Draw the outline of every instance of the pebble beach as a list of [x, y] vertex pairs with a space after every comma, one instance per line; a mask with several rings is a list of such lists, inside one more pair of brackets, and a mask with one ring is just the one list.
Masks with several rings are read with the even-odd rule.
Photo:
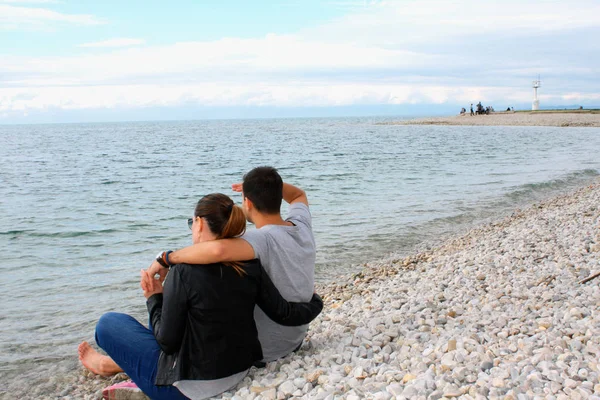
[[492, 113], [488, 115], [478, 115], [472, 116], [468, 114], [446, 117], [432, 117], [390, 122], [383, 124], [398, 125], [454, 125], [477, 126], [545, 126], [568, 127], [600, 127], [600, 112], [587, 111], [555, 112], [544, 111], [540, 112], [502, 112]]
[[[248, 376], [235, 388], [218, 397], [226, 399], [450, 399], [600, 399], [600, 277], [582, 282], [600, 271], [600, 180], [576, 191], [517, 210], [503, 219], [477, 227], [436, 247], [402, 258], [391, 255], [385, 259], [365, 264], [363, 270], [317, 288], [326, 303], [323, 312], [311, 325], [309, 334], [300, 351], [259, 369], [252, 368]], [[83, 370], [71, 390], [58, 397], [96, 399], [101, 397], [101, 388], [125, 378], [122, 374], [110, 379], [93, 376]]]

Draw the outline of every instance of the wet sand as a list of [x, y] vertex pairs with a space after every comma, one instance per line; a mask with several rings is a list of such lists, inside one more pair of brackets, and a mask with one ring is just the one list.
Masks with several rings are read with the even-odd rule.
[[469, 114], [445, 117], [431, 117], [385, 123], [387, 125], [454, 125], [477, 126], [543, 126], [566, 127], [600, 127], [600, 112], [586, 111], [558, 112], [498, 112], [487, 115], [478, 115], [472, 116]]

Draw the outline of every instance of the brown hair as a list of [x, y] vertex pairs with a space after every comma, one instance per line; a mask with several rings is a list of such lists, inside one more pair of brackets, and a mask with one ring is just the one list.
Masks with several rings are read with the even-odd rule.
[[[201, 217], [205, 219], [211, 232], [216, 235], [217, 239], [233, 238], [241, 235], [245, 232], [246, 226], [246, 219], [242, 209], [233, 202], [228, 196], [220, 193], [212, 193], [201, 198], [196, 205], [194, 213], [194, 217]], [[241, 275], [246, 274], [239, 262], [222, 262], [224, 264], [232, 267]]]

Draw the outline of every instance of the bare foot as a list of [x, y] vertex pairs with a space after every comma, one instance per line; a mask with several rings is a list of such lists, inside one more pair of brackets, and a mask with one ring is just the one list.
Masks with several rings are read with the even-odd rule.
[[110, 376], [123, 371], [110, 357], [101, 354], [91, 347], [88, 342], [84, 341], [78, 347], [79, 358], [85, 368], [98, 375], [105, 376]]

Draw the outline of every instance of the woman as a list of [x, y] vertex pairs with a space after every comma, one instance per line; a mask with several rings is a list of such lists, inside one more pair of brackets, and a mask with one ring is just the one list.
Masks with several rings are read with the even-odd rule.
[[[83, 365], [97, 374], [108, 375], [124, 370], [143, 392], [153, 399], [203, 399], [226, 391], [241, 381], [254, 362], [263, 359], [253, 315], [256, 304], [272, 319], [282, 325], [294, 326], [310, 323], [320, 312], [323, 306], [320, 297], [314, 294], [310, 303], [289, 303], [283, 299], [257, 260], [241, 263], [223, 263], [207, 265], [203, 268], [182, 264], [172, 266], [163, 285], [142, 271], [142, 284], [152, 327], [148, 329], [126, 314], [108, 313], [101, 317], [96, 328], [96, 342], [110, 357], [100, 355], [85, 342], [80, 345], [79, 352]], [[245, 232], [246, 220], [242, 210], [228, 197], [222, 194], [211, 194], [202, 198], [195, 207], [194, 217], [188, 220], [194, 243], [238, 236]]]

